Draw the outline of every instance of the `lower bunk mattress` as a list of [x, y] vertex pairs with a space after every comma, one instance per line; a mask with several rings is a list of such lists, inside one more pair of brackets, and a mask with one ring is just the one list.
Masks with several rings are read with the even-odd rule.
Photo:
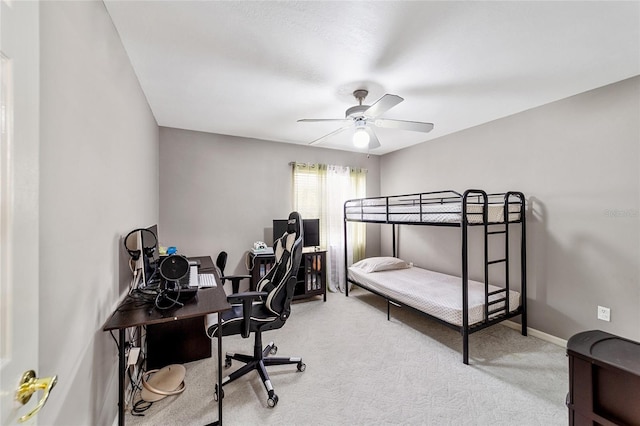
[[[349, 279], [364, 287], [451, 324], [458, 326], [462, 326], [463, 311], [462, 306], [462, 278], [415, 267], [373, 272], [367, 272], [360, 268], [351, 266], [348, 271]], [[483, 282], [468, 280], [468, 304], [469, 326], [484, 320], [485, 289]], [[512, 312], [517, 310], [520, 304], [520, 292], [509, 290], [509, 310]], [[505, 306], [503, 301], [490, 306], [491, 311]], [[503, 298], [504, 292], [489, 297], [489, 301]], [[489, 293], [501, 289], [497, 286], [489, 285]]]

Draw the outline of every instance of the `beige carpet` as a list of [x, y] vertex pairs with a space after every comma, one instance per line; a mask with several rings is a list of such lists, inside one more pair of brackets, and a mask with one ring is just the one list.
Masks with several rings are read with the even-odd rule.
[[[392, 321], [387, 321], [385, 300], [360, 289], [354, 289], [348, 299], [342, 294], [329, 294], [326, 304], [319, 299], [294, 304], [292, 314], [285, 327], [263, 334], [264, 344], [273, 339], [281, 356], [301, 356], [307, 367], [305, 372], [297, 372], [295, 365], [272, 367], [269, 371], [279, 402], [275, 408], [266, 408], [267, 395], [257, 373], [252, 373], [225, 387], [223, 425], [361, 425], [384, 424], [449, 425], [566, 425], [568, 420], [565, 399], [568, 389], [568, 371], [565, 349], [533, 337], [523, 337], [518, 331], [498, 325], [470, 335], [470, 366], [462, 363], [462, 340], [459, 333], [415, 313], [392, 307]], [[203, 425], [217, 419], [217, 407], [212, 397], [216, 374], [216, 362], [213, 358], [187, 364], [186, 392], [153, 404], [143, 417], [127, 416], [127, 425]], [[234, 337], [223, 338], [223, 351], [252, 353], [253, 340]], [[236, 361], [225, 375], [242, 365]]]

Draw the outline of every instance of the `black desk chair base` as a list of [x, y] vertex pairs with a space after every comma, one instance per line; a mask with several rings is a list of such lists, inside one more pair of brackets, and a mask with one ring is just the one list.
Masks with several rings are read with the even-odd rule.
[[[301, 357], [273, 357], [277, 352], [277, 347], [272, 341], [262, 349], [261, 333], [256, 333], [255, 338], [254, 355], [239, 354], [227, 352], [225, 358], [225, 368], [229, 368], [232, 364], [232, 360], [236, 360], [246, 364], [222, 379], [222, 386], [232, 382], [250, 372], [255, 370], [259, 373], [268, 396], [267, 405], [271, 408], [275, 407], [278, 401], [278, 396], [276, 395], [270, 380], [266, 367], [273, 365], [279, 365], [296, 364], [298, 372], [304, 372], [307, 365], [303, 363]], [[214, 401], [224, 397], [224, 391], [216, 386], [215, 388]]]

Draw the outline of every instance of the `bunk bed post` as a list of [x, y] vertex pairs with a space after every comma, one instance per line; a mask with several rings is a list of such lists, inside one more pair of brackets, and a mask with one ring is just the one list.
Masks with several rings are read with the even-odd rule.
[[504, 197], [503, 217], [505, 225], [505, 260], [506, 258], [505, 267], [505, 286], [506, 290], [505, 295], [505, 314], [508, 314], [510, 311], [509, 303], [510, 299], [509, 295], [510, 293], [510, 281], [509, 258], [510, 254], [509, 249], [509, 240], [510, 236], [509, 232], [510, 226], [509, 214], [510, 198], [512, 194], [511, 192], [507, 192]]
[[348, 225], [347, 216], [347, 202], [345, 202], [343, 209], [343, 216], [344, 220], [343, 227], [344, 251], [344, 257], [345, 279], [345, 294], [347, 298], [349, 295], [349, 290], [348, 267], [348, 263], [347, 246], [348, 248], [347, 239], [347, 223]]
[[467, 209], [467, 198], [469, 191], [465, 191], [463, 195], [461, 224], [462, 246], [462, 309], [463, 319], [462, 323], [463, 351], [463, 364], [468, 365], [469, 348], [468, 347], [469, 332], [468, 327], [468, 246]]
[[469, 352], [468, 343], [469, 336], [468, 329], [468, 268], [467, 245], [466, 207], [466, 202], [463, 208], [462, 231], [462, 310], [463, 318], [462, 325], [463, 349], [463, 363], [468, 365], [468, 350]]
[[526, 306], [527, 302], [526, 283], [527, 278], [526, 271], [526, 221], [525, 198], [523, 192], [517, 192], [518, 196], [520, 199], [520, 208], [521, 230], [521, 308], [522, 306], [521, 322], [522, 328], [521, 333], [523, 336], [527, 336], [527, 311]]
[[396, 240], [396, 224], [392, 224], [392, 255], [393, 257], [397, 257]]
[[469, 279], [468, 266], [468, 228], [469, 224], [468, 217], [468, 197], [474, 195], [478, 197], [478, 204], [482, 197], [482, 221], [484, 232], [484, 247], [485, 303], [485, 315], [484, 322], [488, 321], [488, 266], [489, 262], [488, 257], [488, 197], [486, 191], [470, 189], [464, 192], [462, 202], [461, 232], [462, 236], [462, 300], [463, 322], [462, 326], [463, 342], [463, 363], [467, 365], [469, 364], [469, 326], [468, 301], [468, 283]]
[[487, 194], [483, 192], [482, 219], [484, 235], [483, 238], [484, 247], [483, 245], [484, 255], [484, 282], [485, 292], [484, 290], [485, 300], [484, 305], [485, 309], [485, 313], [484, 320], [487, 321], [489, 320], [489, 260], [488, 238], [489, 236], [488, 215], [488, 199]]

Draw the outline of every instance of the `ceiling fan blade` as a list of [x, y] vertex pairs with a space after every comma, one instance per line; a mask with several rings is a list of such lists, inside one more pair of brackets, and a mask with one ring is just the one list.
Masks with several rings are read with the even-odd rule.
[[383, 114], [390, 109], [404, 100], [402, 97], [395, 95], [390, 94], [386, 94], [379, 99], [372, 105], [368, 109], [363, 112], [364, 116], [368, 118], [375, 118]]
[[299, 122], [338, 122], [351, 123], [353, 119], [300, 119], [296, 121]]
[[315, 145], [322, 142], [327, 139], [344, 131], [353, 127], [351, 123], [347, 126], [345, 126], [336, 130], [317, 139], [309, 143], [309, 145]]
[[377, 127], [399, 129], [412, 131], [423, 132], [430, 132], [435, 126], [431, 123], [421, 122], [407, 121], [391, 119], [377, 119], [373, 122]]
[[369, 135], [370, 139], [368, 147], [369, 150], [377, 148], [381, 146], [381, 145], [372, 127], [367, 126], [366, 130]]

